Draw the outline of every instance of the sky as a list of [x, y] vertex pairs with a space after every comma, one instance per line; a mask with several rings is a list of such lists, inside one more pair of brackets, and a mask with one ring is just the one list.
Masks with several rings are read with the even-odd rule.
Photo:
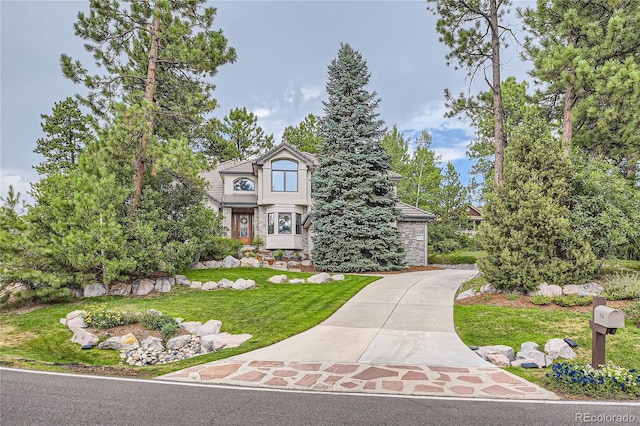
[[[222, 30], [239, 57], [235, 63], [222, 65], [213, 79], [216, 89], [212, 95], [220, 103], [215, 115], [222, 117], [235, 107], [245, 107], [259, 117], [259, 124], [279, 142], [285, 127], [298, 124], [310, 113], [322, 116], [328, 65], [337, 55], [341, 42], [348, 43], [363, 55], [372, 76], [367, 89], [376, 92], [381, 101], [378, 111], [389, 129], [395, 125], [407, 135], [419, 135], [424, 129], [432, 134], [432, 147], [445, 163], [451, 160], [461, 175], [462, 184], [468, 184], [470, 162], [466, 158], [466, 149], [475, 132], [468, 124], [456, 118], [445, 118], [444, 89], [448, 88], [454, 93], [467, 90], [466, 72], [446, 65], [446, 47], [439, 42], [435, 26], [437, 17], [426, 9], [427, 1], [304, 1], [236, 1], [209, 2], [218, 9], [214, 27]], [[10, 184], [29, 201], [28, 192], [31, 184], [40, 178], [32, 167], [44, 159], [33, 152], [37, 139], [43, 137], [41, 114], [51, 114], [54, 103], [83, 92], [83, 87], [63, 78], [59, 63], [60, 54], [64, 53], [89, 65], [93, 62], [83, 47], [83, 41], [74, 35], [73, 25], [79, 11], [88, 11], [89, 1], [58, 1], [0, 0], [0, 196], [5, 197]], [[517, 42], [503, 53], [503, 77], [514, 75], [520, 79], [526, 78], [527, 65], [518, 60]], [[487, 90], [481, 78], [471, 88], [471, 91]], [[515, 0], [513, 6], [530, 6], [534, 2]]]

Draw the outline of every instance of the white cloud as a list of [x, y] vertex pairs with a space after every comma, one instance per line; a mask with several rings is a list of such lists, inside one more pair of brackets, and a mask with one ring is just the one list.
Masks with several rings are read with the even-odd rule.
[[271, 113], [271, 110], [267, 108], [261, 107], [257, 108], [256, 108], [252, 111], [254, 115], [256, 115], [259, 119], [268, 117]]
[[15, 192], [21, 195], [20, 199], [25, 201], [30, 204], [34, 203], [28, 192], [31, 188], [31, 182], [35, 182], [37, 178], [35, 174], [29, 176], [21, 170], [13, 170], [9, 169], [2, 171], [2, 175], [0, 181], [0, 196], [4, 198], [7, 196], [10, 186], [13, 186]]
[[405, 123], [399, 127], [405, 129], [463, 129], [466, 133], [473, 134], [473, 128], [466, 122], [457, 118], [446, 118], [445, 115], [447, 109], [443, 101], [430, 101], [422, 105]]
[[433, 147], [433, 151], [440, 156], [442, 163], [446, 163], [450, 161], [463, 160], [467, 159], [466, 154], [466, 145], [461, 147], [460, 146], [450, 147]]
[[302, 96], [303, 101], [305, 101], [317, 99], [321, 96], [323, 92], [323, 88], [321, 85], [313, 84], [309, 84], [307, 85], [303, 85], [300, 89]]

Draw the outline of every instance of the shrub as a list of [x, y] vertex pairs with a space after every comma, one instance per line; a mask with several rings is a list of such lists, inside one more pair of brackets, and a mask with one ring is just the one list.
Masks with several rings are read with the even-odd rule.
[[121, 311], [106, 309], [106, 305], [102, 304], [85, 308], [86, 313], [84, 316], [84, 321], [91, 327], [99, 329], [106, 329], [134, 323], [138, 321], [137, 315], [130, 313]]
[[640, 299], [640, 276], [633, 274], [616, 274], [606, 279], [602, 284], [604, 288], [604, 295], [610, 300], [629, 300]]
[[167, 340], [176, 335], [178, 331], [177, 324], [174, 320], [174, 322], [168, 322], [163, 325], [160, 330], [164, 339]]
[[624, 309], [626, 316], [627, 319], [632, 322], [638, 327], [640, 327], [640, 302], [636, 302], [632, 304], [631, 304], [628, 308]]
[[532, 303], [536, 305], [550, 305], [552, 302], [552, 298], [548, 296], [540, 295], [535, 295], [531, 297], [531, 303]]
[[157, 313], [153, 311], [145, 311], [140, 317], [140, 321], [147, 329], [152, 330], [160, 330], [167, 324], [174, 324], [177, 328], [177, 322], [171, 316]]
[[640, 397], [640, 374], [634, 369], [627, 369], [613, 364], [609, 362], [599, 370], [595, 370], [589, 365], [583, 365], [568, 363], [558, 363], [553, 365], [552, 372], [546, 375], [550, 382], [551, 387], [563, 390], [568, 393], [592, 396], [607, 397], [632, 398]]
[[217, 237], [212, 239], [201, 253], [200, 258], [205, 260], [222, 259], [227, 256], [237, 256], [243, 245], [241, 241], [222, 237]]
[[428, 262], [431, 264], [448, 264], [452, 265], [463, 264], [476, 264], [476, 257], [472, 255], [468, 255], [452, 253], [453, 254], [433, 254], [428, 257]]
[[580, 296], [576, 294], [568, 294], [570, 295], [556, 296], [551, 299], [556, 305], [564, 307], [583, 306], [587, 306], [592, 304], [593, 300], [593, 296]]
[[519, 295], [510, 293], [505, 296], [506, 299], [512, 301], [518, 300], [518, 296]]

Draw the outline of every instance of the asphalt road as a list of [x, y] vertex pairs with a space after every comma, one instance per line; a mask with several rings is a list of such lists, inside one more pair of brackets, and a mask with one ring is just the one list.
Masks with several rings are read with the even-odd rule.
[[620, 403], [571, 403], [552, 401], [499, 401], [445, 398], [419, 398], [413, 397], [300, 392], [285, 392], [254, 389], [245, 389], [144, 380], [106, 378], [25, 371], [0, 368], [0, 422], [1, 426], [39, 425], [200, 425], [487, 425], [572, 425], [584, 423], [597, 424], [640, 424], [640, 402]]

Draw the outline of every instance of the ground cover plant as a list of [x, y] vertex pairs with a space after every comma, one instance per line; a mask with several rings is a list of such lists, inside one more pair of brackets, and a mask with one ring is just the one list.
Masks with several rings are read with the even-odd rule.
[[109, 368], [97, 370], [102, 374], [133, 374], [144, 376], [153, 376], [245, 352], [269, 345], [310, 328], [328, 317], [361, 289], [379, 278], [374, 276], [355, 276], [347, 275], [344, 281], [321, 284], [272, 284], [267, 281], [273, 275], [285, 273], [291, 278], [311, 276], [305, 273], [283, 272], [265, 268], [235, 268], [229, 269], [189, 270], [184, 273], [193, 281], [218, 281], [223, 278], [234, 280], [238, 278], [254, 279], [258, 288], [247, 291], [238, 291], [227, 289], [209, 291], [193, 290], [176, 285], [169, 294], [156, 294], [145, 297], [133, 297], [111, 296], [101, 297], [99, 301], [104, 311], [139, 312], [155, 309], [173, 318], [181, 317], [186, 321], [206, 321], [213, 318], [222, 321], [224, 331], [234, 334], [249, 333], [254, 337], [239, 347], [208, 354], [167, 365], [148, 367], [137, 367], [135, 373], [133, 367], [119, 366], [119, 352], [99, 349], [81, 350], [80, 345], [70, 342], [71, 332], [57, 321], [71, 311], [97, 305], [97, 301], [84, 299], [66, 303], [46, 306], [27, 312], [8, 312], [0, 314], [0, 361], [7, 364], [48, 369], [73, 369], [80, 365], [91, 367], [109, 366], [114, 367], [112, 372]]

